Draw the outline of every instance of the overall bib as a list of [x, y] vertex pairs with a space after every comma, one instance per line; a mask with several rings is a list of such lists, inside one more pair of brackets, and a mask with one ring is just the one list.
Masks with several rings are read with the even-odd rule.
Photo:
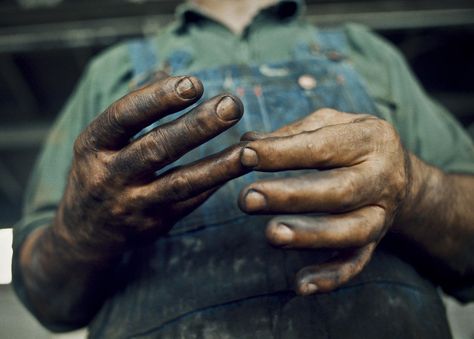
[[[90, 326], [90, 337], [95, 338], [363, 338], [450, 338], [443, 306], [433, 285], [419, 276], [414, 268], [380, 245], [368, 267], [356, 278], [335, 292], [307, 297], [297, 296], [293, 291], [295, 273], [304, 267], [322, 262], [333, 254], [327, 250], [282, 250], [271, 247], [265, 239], [264, 230], [269, 216], [246, 216], [237, 207], [237, 195], [245, 185], [259, 179], [298, 174], [298, 170], [291, 173], [252, 173], [229, 182], [200, 207], [177, 224], [168, 235], [157, 240], [153, 245], [128, 254], [116, 272], [116, 284], [109, 299]], [[292, 59], [277, 63], [253, 65], [231, 65], [201, 70], [192, 74], [203, 82], [205, 90], [203, 101], [223, 92], [230, 92], [240, 97], [246, 111], [241, 121], [231, 129], [186, 155], [171, 166], [182, 165], [215, 153], [238, 141], [241, 135], [248, 131], [271, 131], [304, 117], [317, 109], [326, 107], [348, 112], [373, 114], [390, 121], [390, 116], [381, 116], [366, 91], [363, 82], [346, 57], [347, 41], [342, 30], [315, 31], [313, 45], [297, 45]], [[160, 60], [156, 46], [146, 39], [129, 43], [130, 56], [134, 65], [134, 85], [145, 84], [155, 70], [166, 68], [174, 75], [180, 75], [193, 58], [192, 52], [178, 50], [167, 60]], [[162, 120], [159, 124], [175, 119], [175, 115]]]

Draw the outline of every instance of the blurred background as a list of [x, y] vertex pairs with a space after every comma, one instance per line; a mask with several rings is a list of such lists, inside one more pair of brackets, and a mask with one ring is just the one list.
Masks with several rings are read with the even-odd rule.
[[[89, 60], [103, 49], [123, 39], [157, 32], [172, 20], [175, 6], [183, 1], [169, 0], [0, 0], [0, 338], [52, 338], [26, 312], [17, 302], [10, 288], [11, 227], [20, 217], [22, 197], [29, 174], [38, 152], [52, 122], [64, 103]], [[428, 92], [450, 110], [474, 137], [474, 0], [307, 0], [307, 18], [318, 26], [350, 21], [366, 24], [397, 45]], [[474, 307], [462, 308], [451, 300], [446, 299], [455, 338], [474, 338]], [[82, 338], [84, 334], [78, 333], [65, 338]]]

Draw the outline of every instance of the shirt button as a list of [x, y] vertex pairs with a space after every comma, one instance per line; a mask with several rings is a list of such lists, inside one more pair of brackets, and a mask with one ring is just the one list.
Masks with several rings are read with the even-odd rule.
[[301, 75], [298, 79], [298, 83], [301, 88], [305, 90], [311, 90], [317, 87], [317, 80], [313, 76], [305, 74], [306, 75]]

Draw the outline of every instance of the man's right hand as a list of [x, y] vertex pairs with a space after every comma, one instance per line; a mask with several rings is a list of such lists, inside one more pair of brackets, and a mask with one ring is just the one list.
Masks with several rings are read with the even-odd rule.
[[76, 256], [87, 261], [105, 259], [119, 254], [137, 244], [154, 240], [158, 236], [168, 231], [176, 221], [183, 217], [205, 201], [216, 189], [229, 180], [249, 171], [240, 164], [241, 146], [233, 146], [219, 153], [181, 167], [176, 167], [158, 176], [156, 172], [180, 158], [184, 154], [228, 129], [239, 121], [243, 113], [243, 107], [239, 99], [227, 94], [220, 95], [202, 104], [177, 119], [156, 128], [135, 140], [131, 139], [144, 128], [168, 115], [182, 110], [198, 101], [203, 92], [203, 86], [199, 80], [193, 77], [168, 77], [125, 96], [110, 106], [88, 126], [75, 142], [74, 158], [66, 190], [53, 227], [56, 236], [65, 241]]

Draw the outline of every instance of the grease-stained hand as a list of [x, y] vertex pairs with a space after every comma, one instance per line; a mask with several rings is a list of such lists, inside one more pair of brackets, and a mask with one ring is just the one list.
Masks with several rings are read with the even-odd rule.
[[198, 101], [203, 92], [203, 85], [196, 77], [167, 77], [131, 93], [114, 103], [93, 121], [75, 141], [74, 158], [67, 187], [53, 228], [58, 236], [71, 245], [71, 251], [77, 251], [76, 256], [94, 260], [118, 254], [138, 243], [147, 242], [168, 231], [176, 221], [185, 216], [205, 201], [216, 189], [229, 180], [249, 171], [240, 163], [241, 145], [235, 145], [216, 154], [187, 165], [173, 168], [157, 177], [156, 172], [175, 161], [189, 151], [223, 132], [238, 122], [243, 115], [243, 107], [239, 99], [229, 94], [223, 94], [207, 101], [173, 121], [157, 127], [136, 140], [131, 140], [139, 131], [166, 116], [184, 109]]
[[[271, 220], [267, 226], [266, 235], [270, 243], [278, 247], [298, 249], [337, 248], [339, 254], [327, 262], [302, 269], [296, 276], [296, 291], [303, 295], [330, 291], [349, 281], [367, 265], [378, 243], [392, 225], [398, 213], [411, 197], [411, 162], [409, 153], [402, 146], [398, 133], [388, 122], [369, 115], [351, 114], [328, 109], [321, 109], [301, 120], [268, 134], [249, 132], [241, 138], [249, 142], [243, 150], [241, 160], [244, 165], [257, 171], [278, 171], [304, 169], [314, 169], [314, 172], [298, 176], [260, 181], [251, 184], [241, 192], [239, 203], [242, 210], [250, 214], [273, 214], [280, 215]], [[320, 214], [315, 216], [307, 214]]]

